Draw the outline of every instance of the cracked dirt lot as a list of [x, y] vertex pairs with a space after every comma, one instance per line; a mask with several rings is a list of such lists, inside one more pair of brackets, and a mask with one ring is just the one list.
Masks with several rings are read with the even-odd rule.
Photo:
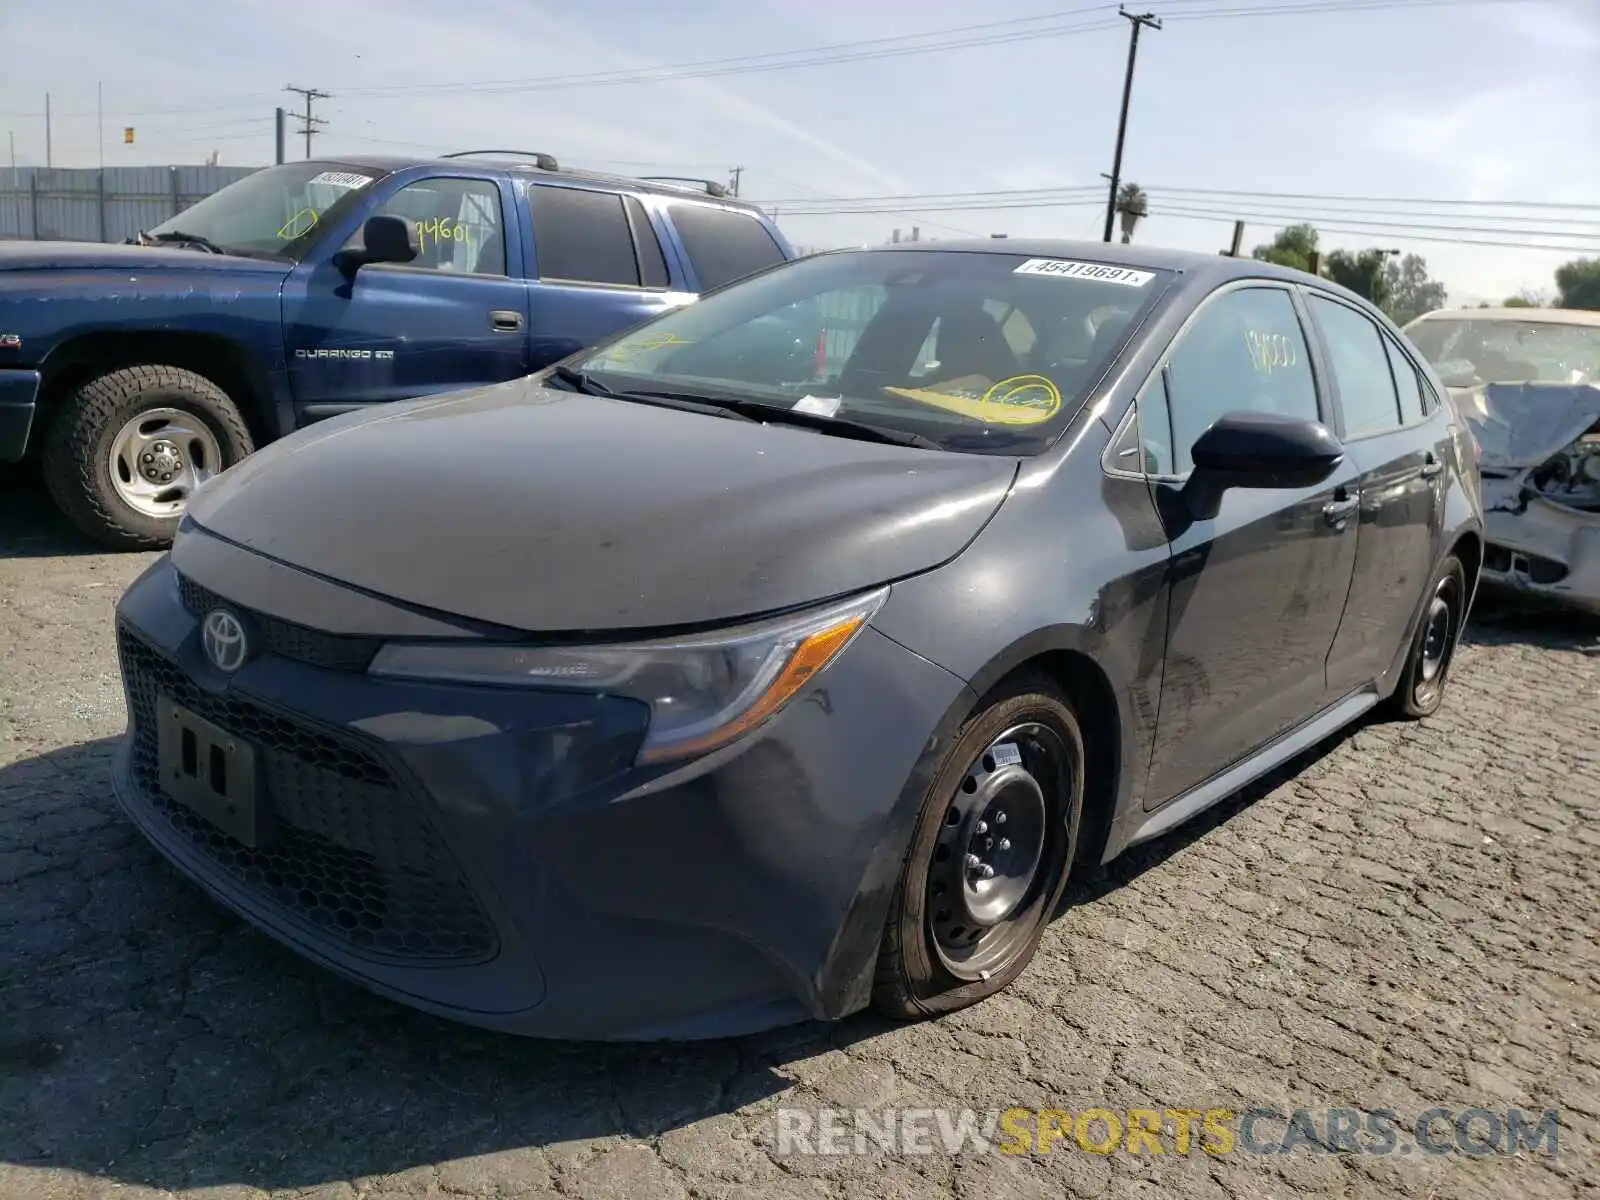
[[[109, 622], [116, 595], [150, 557], [90, 554], [62, 530], [29, 480], [0, 483], [0, 1197], [328, 1197], [561, 1195], [596, 1200], [869, 1197], [1558, 1197], [1594, 1194], [1594, 1124], [1600, 1120], [1600, 826], [1600, 658], [1589, 653], [1600, 629], [1545, 615], [1515, 615], [1471, 630], [1444, 713], [1419, 727], [1367, 726], [1306, 758], [1291, 772], [1078, 885], [1031, 969], [1010, 994], [950, 1019], [898, 1028], [867, 1018], [728, 1042], [664, 1048], [546, 1044], [504, 1039], [417, 1016], [322, 975], [222, 913], [172, 871], [120, 819], [107, 789], [109, 759], [124, 718]], [[1093, 1155], [1068, 1142], [1047, 1154], [784, 1155], [774, 1136], [779, 1108], [1048, 1108], [1393, 1108], [1406, 1122], [1428, 1108], [1560, 1109], [1559, 1153], [1256, 1154]], [[1283, 1120], [1259, 1125], [1258, 1141], [1277, 1141]]]

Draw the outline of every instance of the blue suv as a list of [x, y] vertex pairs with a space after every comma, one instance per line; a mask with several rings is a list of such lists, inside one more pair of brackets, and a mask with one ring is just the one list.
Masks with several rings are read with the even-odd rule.
[[113, 548], [154, 548], [169, 544], [193, 488], [267, 442], [322, 418], [363, 406], [518, 378], [725, 284], [795, 256], [783, 233], [757, 209], [710, 181], [626, 178], [564, 168], [549, 154], [475, 150], [431, 160], [355, 157], [285, 164], [255, 172], [122, 245], [31, 241], [0, 245], [0, 463], [38, 455], [56, 505], [86, 534]]

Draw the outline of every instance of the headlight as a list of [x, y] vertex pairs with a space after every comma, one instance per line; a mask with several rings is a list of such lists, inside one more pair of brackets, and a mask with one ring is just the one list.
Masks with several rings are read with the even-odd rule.
[[884, 588], [827, 608], [682, 639], [594, 646], [521, 647], [504, 645], [391, 643], [382, 649], [368, 670], [380, 676], [503, 685], [519, 684], [623, 696], [645, 702], [651, 710], [650, 726], [638, 759], [644, 764], [704, 753], [731, 742], [772, 716], [847, 646], [878, 610], [889, 592]]

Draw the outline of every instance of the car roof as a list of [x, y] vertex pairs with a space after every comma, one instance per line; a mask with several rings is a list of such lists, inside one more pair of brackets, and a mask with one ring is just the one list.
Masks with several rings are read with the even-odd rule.
[[1600, 311], [1569, 309], [1551, 309], [1529, 306], [1498, 306], [1486, 308], [1441, 309], [1422, 314], [1415, 322], [1438, 320], [1468, 320], [1524, 322], [1535, 321], [1557, 324], [1600, 327]]
[[618, 189], [679, 199], [697, 199], [703, 202], [739, 209], [757, 215], [764, 215], [756, 204], [728, 195], [714, 195], [704, 186], [694, 186], [698, 181], [670, 182], [664, 179], [646, 179], [562, 166], [550, 171], [538, 165], [532, 152], [516, 158], [511, 151], [484, 151], [461, 156], [337, 155], [316, 161], [386, 172], [392, 172], [419, 167], [494, 169], [525, 176], [593, 182]]
[[1361, 299], [1329, 279], [1261, 260], [1155, 246], [1066, 239], [1026, 239], [1004, 238], [939, 240], [932, 242], [900, 242], [862, 248], [870, 251], [985, 253], [1083, 261], [1140, 269], [1166, 271], [1202, 280], [1214, 285], [1235, 278], [1267, 278], [1317, 285], [1336, 293]]

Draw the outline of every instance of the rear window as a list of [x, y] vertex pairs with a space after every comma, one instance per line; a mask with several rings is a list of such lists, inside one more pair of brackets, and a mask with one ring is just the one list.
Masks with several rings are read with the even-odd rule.
[[640, 285], [640, 274], [629, 223], [622, 197], [616, 193], [543, 185], [529, 188], [539, 277], [543, 279], [636, 287]]
[[785, 256], [762, 222], [749, 215], [698, 204], [674, 204], [670, 213], [698, 279], [701, 292], [710, 291], [783, 261]]

